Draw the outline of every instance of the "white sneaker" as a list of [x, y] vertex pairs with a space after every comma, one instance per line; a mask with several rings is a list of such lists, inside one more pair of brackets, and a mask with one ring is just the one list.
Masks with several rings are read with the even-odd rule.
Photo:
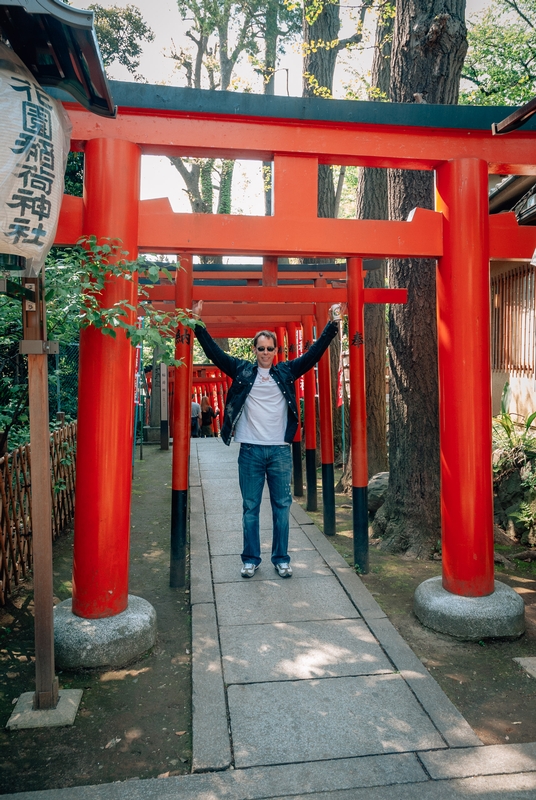
[[248, 578], [252, 577], [259, 566], [252, 563], [244, 563], [241, 569], [241, 577]]
[[285, 578], [292, 576], [292, 569], [289, 563], [287, 562], [285, 563], [278, 563], [274, 565], [274, 566], [280, 577]]

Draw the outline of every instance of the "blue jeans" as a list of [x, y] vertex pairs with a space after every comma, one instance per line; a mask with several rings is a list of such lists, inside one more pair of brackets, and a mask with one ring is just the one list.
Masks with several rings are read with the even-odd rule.
[[267, 480], [272, 510], [273, 526], [272, 551], [271, 558], [272, 564], [289, 562], [288, 548], [289, 526], [289, 513], [292, 500], [290, 488], [292, 465], [291, 449], [288, 445], [278, 446], [269, 446], [241, 443], [238, 461], [240, 486], [243, 502], [243, 544], [242, 562], [247, 563], [261, 564], [260, 547], [259, 515], [265, 480]]

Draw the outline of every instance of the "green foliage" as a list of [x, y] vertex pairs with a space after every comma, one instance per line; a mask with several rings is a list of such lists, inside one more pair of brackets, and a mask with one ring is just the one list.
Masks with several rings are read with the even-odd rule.
[[536, 458], [536, 433], [531, 427], [536, 418], [536, 412], [529, 415], [526, 419], [515, 422], [512, 415], [507, 411], [507, 402], [509, 387], [508, 383], [504, 386], [501, 402], [501, 412], [499, 416], [494, 418], [492, 430], [493, 435], [494, 463], [494, 471], [496, 475], [512, 469], [526, 467], [527, 463]]
[[0, 408], [0, 449], [2, 449], [9, 432], [9, 440], [10, 448], [13, 449], [28, 441], [29, 420], [28, 411], [28, 390], [27, 383], [10, 385], [8, 376], [1, 374], [0, 379], [0, 397], [3, 397], [3, 402]]
[[[171, 275], [163, 265], [142, 259], [132, 262], [126, 260], [127, 252], [122, 250], [120, 240], [101, 239], [91, 236], [80, 240], [76, 248], [52, 248], [45, 265], [45, 298], [47, 313], [48, 338], [60, 341], [59, 365], [63, 383], [68, 387], [71, 383], [71, 392], [67, 398], [63, 385], [61, 391], [61, 405], [68, 418], [75, 418], [76, 402], [73, 396], [77, 381], [77, 347], [74, 345], [75, 357], [67, 358], [68, 345], [78, 341], [80, 328], [95, 327], [104, 335], [114, 338], [119, 334], [125, 335], [132, 345], [158, 350], [161, 360], [170, 365], [180, 366], [182, 362], [174, 359], [174, 341], [178, 325], [193, 328], [194, 323], [183, 309], [166, 312], [155, 310], [148, 301], [142, 299], [144, 310], [144, 325], [140, 326], [137, 320], [138, 307], [123, 299], [110, 307], [102, 305], [107, 282], [111, 276], [125, 280], [125, 295], [130, 296], [132, 286], [128, 286], [136, 275], [146, 280], [134, 297], [136, 304], [139, 298], [148, 297], [147, 289], [163, 275], [171, 281]], [[0, 431], [9, 431], [9, 447], [13, 448], [28, 441], [28, 390], [25, 358], [16, 356], [22, 333], [20, 301], [0, 294], [0, 315], [3, 323], [0, 338]], [[53, 391], [56, 376], [53, 368], [49, 374]], [[74, 373], [69, 382], [69, 369]]]
[[[137, 275], [156, 284], [162, 274], [171, 281], [172, 277], [167, 269], [161, 264], [142, 259], [132, 262], [125, 259], [129, 252], [121, 249], [121, 241], [117, 239], [97, 239], [94, 235], [80, 239], [77, 247], [56, 252], [53, 257], [53, 269], [48, 272], [45, 296], [48, 316], [53, 320], [58, 317], [65, 318], [71, 317], [80, 328], [94, 327], [104, 335], [114, 338], [122, 330], [133, 346], [144, 345], [160, 348], [165, 363], [179, 366], [181, 362], [176, 362], [166, 343], [174, 340], [177, 325], [193, 328], [195, 324], [184, 310], [164, 312], [154, 309], [149, 302], [143, 301], [145, 323], [142, 328], [136, 323], [137, 307], [124, 298], [110, 307], [102, 306], [103, 295], [107, 282], [111, 277], [123, 279], [127, 285]], [[147, 286], [141, 286], [139, 292], [140, 297], [148, 297]], [[125, 295], [132, 294], [126, 284]]]
[[71, 151], [68, 155], [65, 174], [65, 186], [64, 190], [66, 194], [79, 197], [83, 196], [83, 180], [84, 154], [81, 152], [75, 152]]
[[303, 11], [305, 20], [311, 27], [317, 21], [324, 8], [325, 5], [338, 5], [337, 0], [304, 0], [304, 7]]
[[229, 341], [229, 354], [235, 357], [247, 360], [253, 363], [256, 361], [256, 357], [252, 347], [252, 343], [251, 339], [241, 338], [231, 338]]
[[526, 419], [514, 420], [507, 407], [508, 383], [503, 390], [500, 415], [493, 420], [493, 455], [494, 487], [496, 498], [496, 513], [504, 525], [509, 520], [514, 521], [516, 534], [523, 544], [536, 544], [536, 431], [531, 427], [536, 419], [536, 412], [529, 415]]
[[[344, 175], [344, 181], [340, 200], [338, 216], [343, 219], [356, 219], [356, 202], [359, 179], [359, 168], [354, 166], [347, 166]], [[334, 168], [334, 179], [336, 183], [339, 177], [340, 168]]]
[[[138, 80], [143, 80], [136, 72], [138, 68], [142, 51], [141, 42], [152, 42], [154, 38], [154, 33], [146, 23], [138, 8], [132, 4], [122, 8], [115, 6], [105, 8], [98, 4], [91, 4], [88, 8], [93, 11], [95, 30], [103, 62], [105, 67], [110, 66], [116, 61], [123, 66]], [[65, 194], [82, 197], [83, 189], [83, 174], [84, 154], [80, 152], [70, 152], [68, 156], [65, 175]]]
[[145, 21], [139, 9], [133, 5], [128, 5], [124, 8], [113, 6], [106, 8], [97, 4], [92, 4], [88, 7], [94, 14], [94, 25], [104, 66], [109, 67], [116, 61], [138, 80], [142, 79], [136, 72], [139, 66], [142, 49], [141, 42], [152, 42], [154, 38], [154, 33]]
[[460, 92], [460, 103], [478, 105], [521, 105], [532, 99], [536, 92], [536, 0], [493, 0], [490, 7], [478, 15], [468, 27], [468, 40], [469, 48], [461, 77], [472, 85]]
[[534, 503], [524, 501], [520, 503], [518, 511], [511, 512], [510, 516], [517, 521], [522, 528], [529, 530], [533, 528], [536, 524], [536, 507]]

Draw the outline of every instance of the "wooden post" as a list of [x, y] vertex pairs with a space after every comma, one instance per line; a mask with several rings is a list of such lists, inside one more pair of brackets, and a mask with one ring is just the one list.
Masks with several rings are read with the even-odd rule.
[[23, 279], [24, 286], [35, 291], [35, 301], [23, 300], [23, 318], [24, 340], [21, 344], [21, 351], [28, 353], [28, 379], [30, 422], [32, 535], [33, 559], [36, 686], [33, 705], [36, 710], [54, 709], [58, 702], [59, 684], [54, 672], [53, 578], [52, 554], [50, 440], [48, 409], [48, 372], [44, 307], [40, 292], [41, 279]]

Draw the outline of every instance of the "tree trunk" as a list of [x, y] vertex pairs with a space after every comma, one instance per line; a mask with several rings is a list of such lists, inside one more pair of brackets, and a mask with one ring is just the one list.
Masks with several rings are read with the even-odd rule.
[[[303, 68], [304, 68], [303, 97], [331, 96], [338, 48], [312, 47], [312, 42], [324, 42], [329, 43], [338, 39], [340, 28], [340, 8], [338, 4], [326, 3], [311, 25], [304, 16], [303, 36], [305, 52]], [[328, 165], [319, 165], [318, 172], [318, 217], [333, 218], [335, 214], [336, 198], [332, 167]]]
[[[364, 311], [365, 325], [365, 337], [367, 424], [367, 450], [369, 478], [377, 473], [388, 470], [387, 445], [387, 432], [385, 379], [386, 367], [386, 325], [384, 305], [367, 304]], [[365, 169], [360, 170], [360, 177], [357, 196], [357, 219], [388, 219], [387, 184], [387, 171], [383, 169]], [[387, 95], [389, 91], [391, 43], [394, 21], [394, 17], [388, 16], [378, 20], [375, 39], [375, 48], [371, 76], [372, 100], [377, 94], [376, 89], [383, 95]], [[365, 288], [381, 288], [385, 286], [386, 265], [384, 261], [380, 269], [368, 271], [365, 280]]]
[[[389, 361], [391, 374], [389, 424], [389, 463], [390, 481], [385, 503], [377, 514], [373, 524], [375, 534], [383, 537], [383, 548], [417, 557], [428, 555], [440, 534], [439, 493], [439, 443], [435, 298], [435, 260], [402, 259], [390, 261], [391, 286], [409, 289], [407, 306], [391, 305], [389, 320]], [[465, 0], [398, 0], [392, 48], [390, 98], [393, 102], [457, 103], [459, 81], [466, 49]], [[433, 174], [429, 173], [392, 170], [389, 174], [389, 214], [391, 219], [406, 219], [413, 207], [433, 208]]]
[[[265, 47], [264, 70], [264, 94], [274, 96], [275, 94], [275, 72], [277, 56], [277, 45], [279, 33], [278, 20], [278, 5], [273, 2], [268, 4], [266, 12]], [[266, 188], [264, 193], [265, 207], [265, 215], [269, 217], [272, 213], [272, 184], [273, 178], [272, 161], [267, 162], [263, 162], [263, 182]]]
[[304, 63], [303, 97], [311, 97], [321, 95], [332, 95], [333, 79], [338, 51], [337, 47], [310, 46], [314, 42], [330, 43], [339, 38], [340, 26], [340, 9], [339, 4], [325, 3], [320, 12], [310, 24], [304, 16], [303, 35], [305, 52]]

